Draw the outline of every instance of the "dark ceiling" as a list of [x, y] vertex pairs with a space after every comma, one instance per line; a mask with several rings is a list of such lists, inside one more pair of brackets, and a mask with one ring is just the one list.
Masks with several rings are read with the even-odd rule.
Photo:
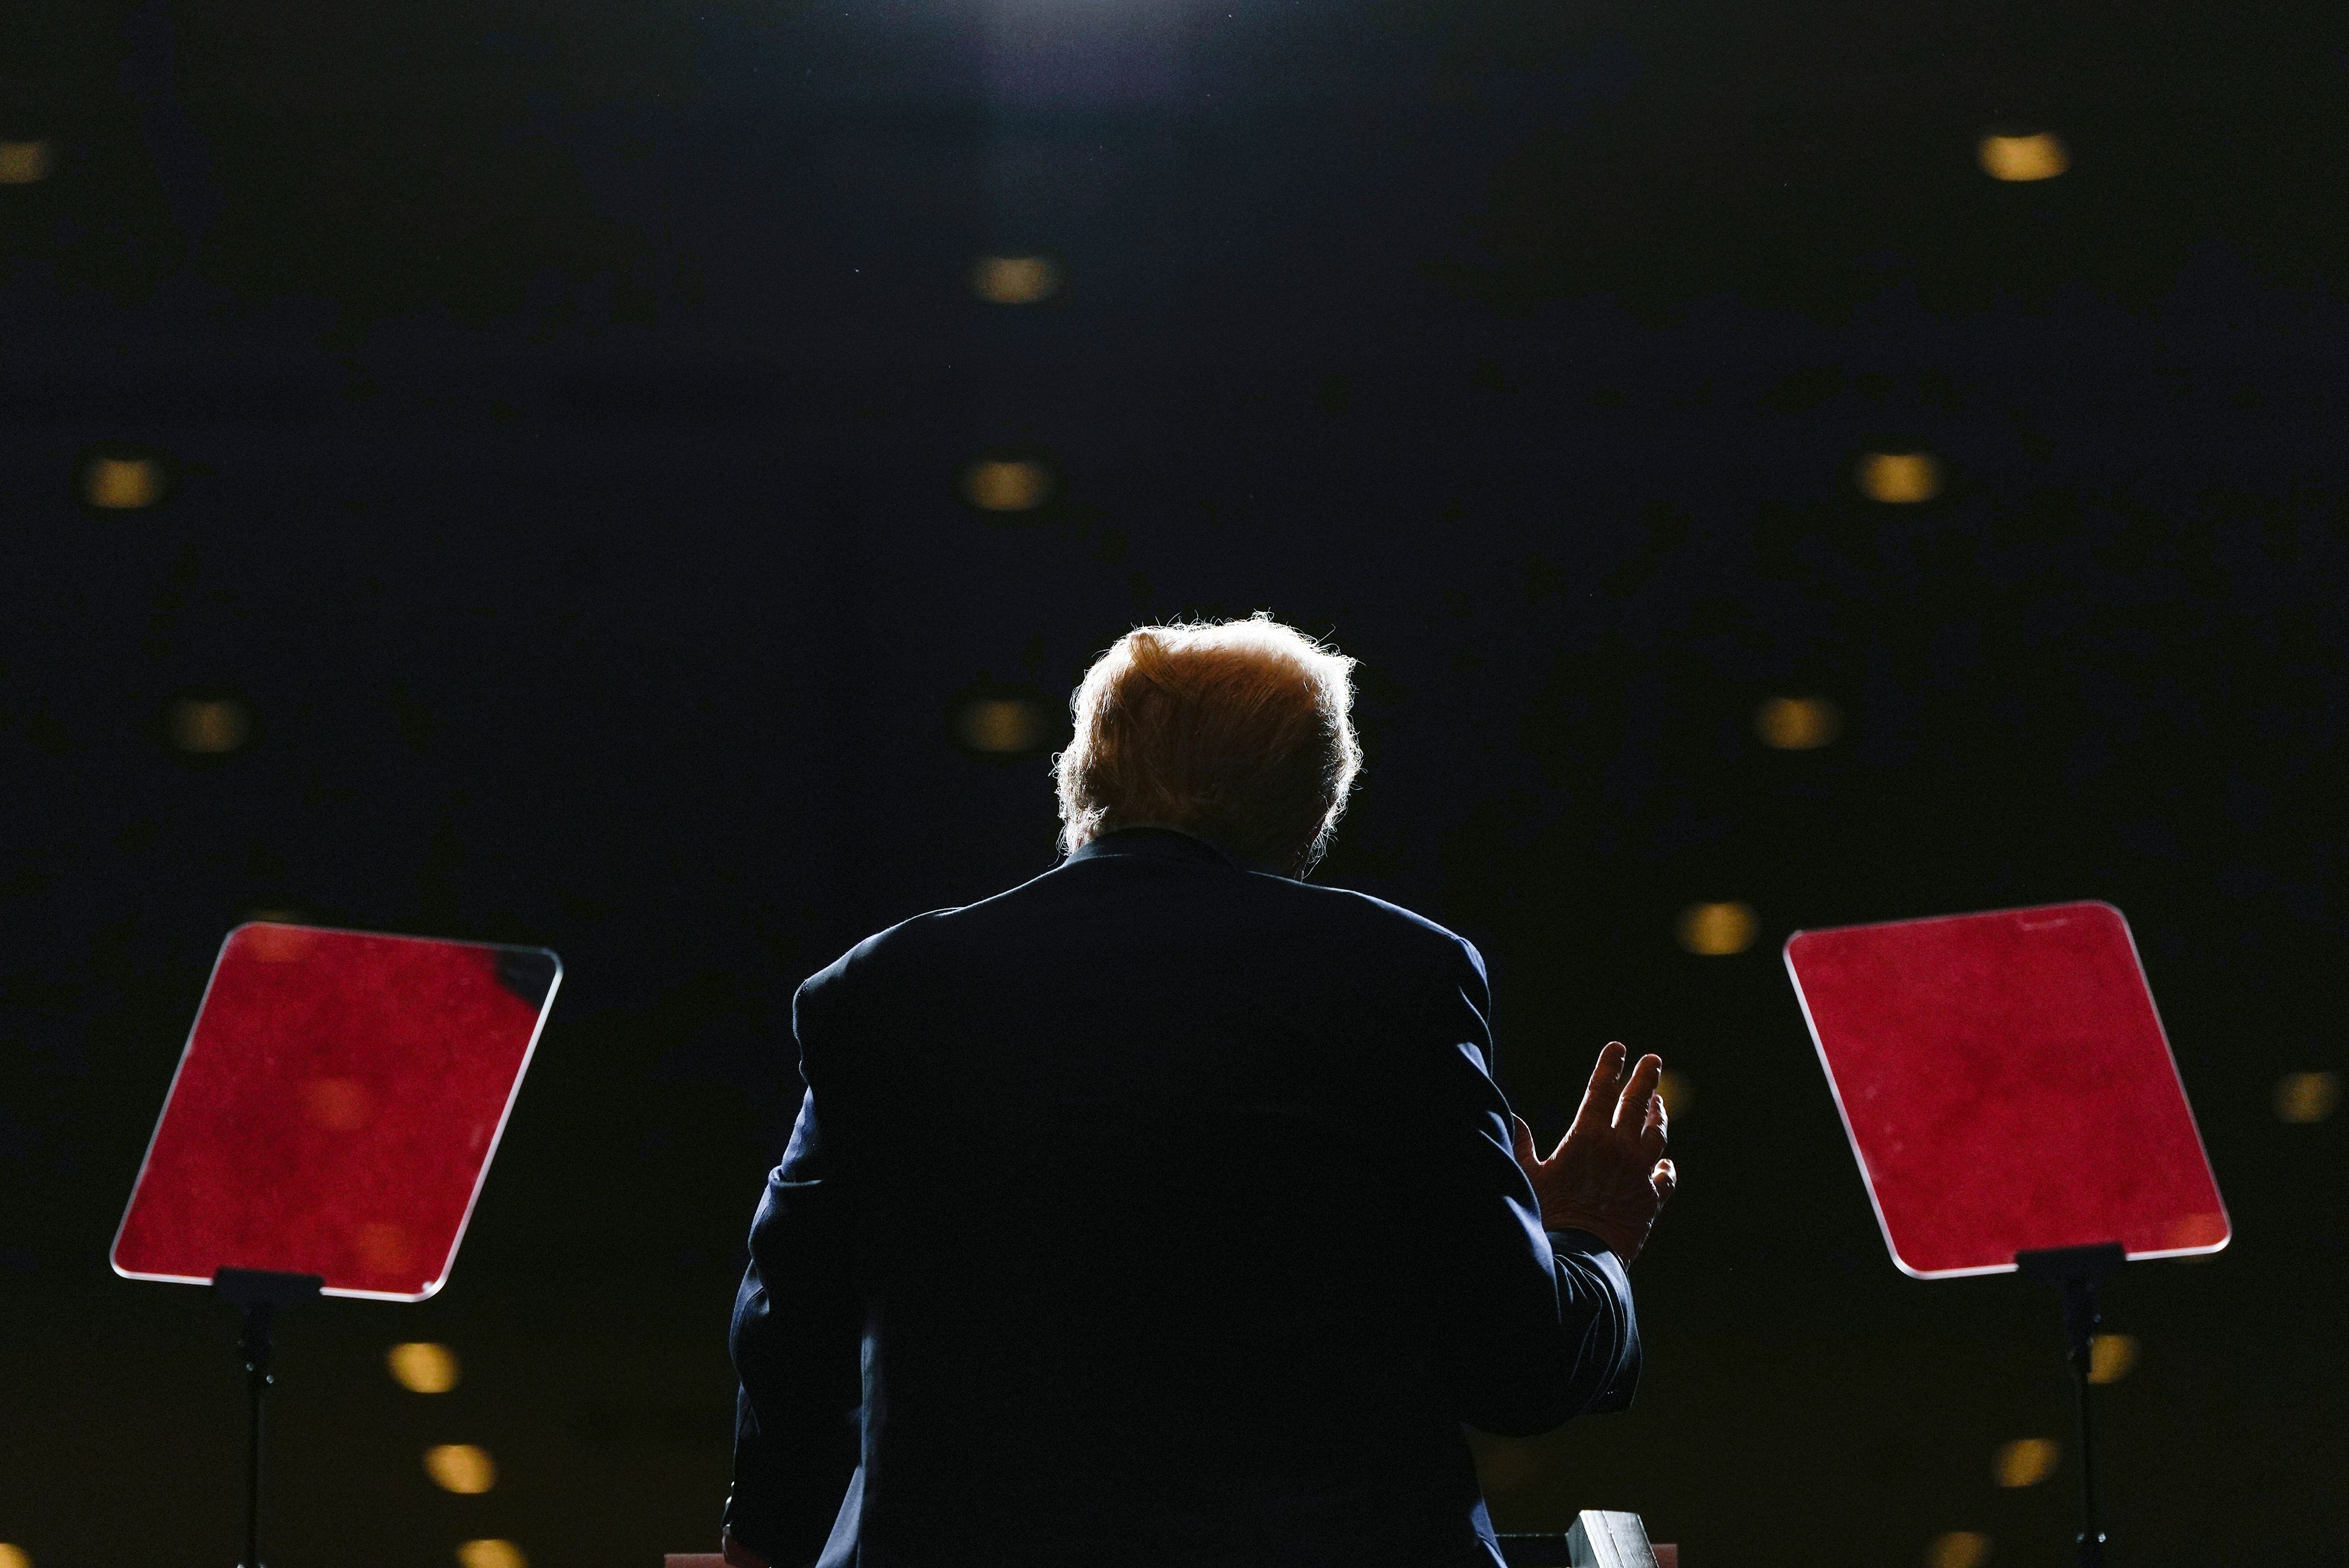
[[[2279, 1076], [2344, 1065], [2323, 976], [2342, 964], [2349, 495], [2349, 16], [2336, 6], [1534, 5], [1489, 0], [272, 6], [26, 3], [0, 22], [0, 141], [41, 142], [47, 177], [0, 188], [0, 768], [8, 804], [0, 881], [0, 1531], [39, 1566], [229, 1559], [238, 1430], [230, 1315], [198, 1292], [112, 1279], [106, 1251], [220, 934], [251, 912], [555, 947], [570, 973], [450, 1287], [421, 1308], [326, 1302], [287, 1323], [279, 1562], [444, 1564], [460, 1540], [512, 1539], [538, 1568], [650, 1562], [714, 1535], [731, 1397], [721, 1342], [741, 1230], [790, 1114], [790, 990], [865, 930], [1049, 867], [1053, 824], [1041, 750], [988, 757], [955, 743], [956, 702], [976, 692], [1058, 702], [1092, 654], [1137, 619], [1269, 607], [1361, 656], [1370, 772], [1324, 877], [1400, 899], [1476, 939], [1494, 962], [1507, 1087], [1545, 1118], [1609, 1035], [1662, 1050], [1683, 1075], [1682, 1196], [1640, 1272], [1653, 1366], [1638, 1411], [1482, 1453], [1504, 1526], [1633, 1507], [1697, 1559], [1969, 1567], [1945, 1535], [1983, 1533], [2002, 1568], [2064, 1561], [2075, 1471], [2013, 1491], [1992, 1480], [1998, 1443], [2066, 1434], [2053, 1304], [2016, 1280], [1910, 1282], [1888, 1263], [1775, 949], [1796, 927], [2096, 896], [2129, 912], [2239, 1232], [2216, 1262], [2135, 1268], [2113, 1294], [2141, 1363], [2109, 1392], [2116, 1560], [2148, 1566], [2349, 1563], [2344, 1120], [2279, 1121]], [[957, 496], [957, 473], [987, 453], [1047, 462], [1050, 504], [991, 514]], [[1774, 694], [1832, 700], [1844, 732], [1820, 750], [1772, 751], [1750, 721]], [[1695, 900], [1749, 902], [1760, 940], [1733, 957], [1684, 953], [1672, 922]], [[1981, 136], [2044, 131], [2070, 151], [2061, 178], [2006, 184], [1976, 166]], [[381, 1370], [393, 1339], [447, 1340], [468, 1376], [437, 1400], [401, 1393]], [[1035, 306], [975, 299], [974, 258], [1040, 253], [1066, 282]], [[1935, 453], [1939, 495], [1885, 505], [1852, 483], [1874, 450]], [[503, 1479], [481, 1498], [435, 1492], [416, 1455], [458, 1439], [491, 1448]], [[232, 701], [252, 728], [228, 754], [174, 751], [174, 702]], [[136, 511], [85, 504], [90, 462], [152, 462], [165, 493]], [[2050, 1115], [2090, 1115], [2095, 1091], [2050, 1064]]]

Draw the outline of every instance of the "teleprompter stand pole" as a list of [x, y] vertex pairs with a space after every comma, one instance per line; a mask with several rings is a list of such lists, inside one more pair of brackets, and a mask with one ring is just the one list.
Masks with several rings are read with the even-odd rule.
[[2124, 1250], [2117, 1242], [2092, 1246], [2019, 1252], [2014, 1256], [2019, 1270], [2028, 1277], [2062, 1290], [2064, 1299], [2064, 1322], [2075, 1388], [2084, 1525], [2077, 1538], [2078, 1568], [2103, 1568], [2106, 1537], [2101, 1528], [2096, 1479], [2091, 1380], [2093, 1340], [2101, 1320], [2097, 1294], [2097, 1283], [2117, 1272], [2125, 1261]]
[[243, 1310], [243, 1329], [238, 1346], [245, 1371], [249, 1420], [247, 1438], [244, 1542], [239, 1568], [263, 1568], [260, 1549], [261, 1483], [264, 1400], [274, 1382], [271, 1330], [275, 1308], [318, 1297], [324, 1281], [318, 1276], [225, 1268], [216, 1271], [212, 1287], [221, 1298]]

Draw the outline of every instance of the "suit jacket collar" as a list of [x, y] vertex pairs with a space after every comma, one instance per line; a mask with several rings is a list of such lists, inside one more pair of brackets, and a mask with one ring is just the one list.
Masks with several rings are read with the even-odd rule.
[[1132, 857], [1222, 864], [1241, 870], [1262, 869], [1251, 866], [1210, 841], [1182, 829], [1160, 826], [1123, 827], [1096, 836], [1068, 857], [1068, 863], [1105, 857]]

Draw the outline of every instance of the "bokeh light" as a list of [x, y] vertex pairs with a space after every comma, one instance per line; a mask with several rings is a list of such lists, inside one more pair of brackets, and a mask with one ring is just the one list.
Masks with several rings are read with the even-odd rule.
[[434, 1483], [448, 1491], [462, 1495], [477, 1495], [489, 1491], [496, 1482], [496, 1467], [491, 1455], [481, 1448], [468, 1444], [443, 1444], [428, 1449], [424, 1456], [424, 1468]]
[[1794, 751], [1816, 749], [1831, 743], [1841, 733], [1841, 714], [1836, 704], [1822, 698], [1773, 697], [1759, 704], [1754, 714], [1754, 731], [1764, 744], [1774, 749]]
[[2324, 1121], [2335, 1113], [2340, 1100], [2339, 1074], [2327, 1070], [2287, 1073], [2278, 1080], [2274, 1098], [2275, 1111], [2280, 1119], [2289, 1124], [2308, 1125]]
[[410, 1251], [407, 1230], [399, 1224], [385, 1221], [369, 1221], [359, 1226], [354, 1239], [354, 1247], [363, 1266], [373, 1272], [399, 1273], [409, 1266]]
[[1951, 1532], [1938, 1536], [1930, 1543], [1926, 1554], [1926, 1568], [1981, 1568], [1990, 1556], [1991, 1540], [1987, 1535], [1973, 1532]]
[[160, 464], [150, 456], [102, 455], [92, 459], [83, 470], [81, 489], [84, 499], [90, 506], [104, 510], [135, 510], [151, 506], [162, 498], [165, 479]]
[[1040, 462], [1022, 459], [986, 459], [970, 463], [963, 472], [960, 485], [962, 495], [975, 507], [988, 512], [1018, 512], [1036, 509], [1050, 500], [1055, 487], [1050, 469]]
[[1040, 749], [1050, 733], [1048, 715], [1041, 701], [1025, 697], [974, 697], [958, 705], [954, 715], [955, 738], [969, 751], [996, 755], [1015, 755]]
[[1870, 499], [1885, 504], [1913, 504], [1931, 500], [1941, 492], [1941, 473], [1938, 460], [1930, 453], [1920, 452], [1877, 452], [1863, 454], [1854, 472], [1858, 489]]
[[33, 1560], [29, 1552], [20, 1546], [6, 1542], [0, 1542], [0, 1568], [33, 1568]]
[[445, 1345], [427, 1342], [409, 1342], [392, 1345], [386, 1356], [389, 1373], [402, 1387], [415, 1394], [430, 1395], [443, 1394], [454, 1388], [460, 1377], [460, 1366], [455, 1353]]
[[239, 751], [251, 737], [252, 713], [244, 704], [233, 699], [184, 697], [174, 701], [167, 714], [168, 729], [172, 746], [191, 755], [222, 755]]
[[2017, 1489], [2037, 1485], [2045, 1480], [2056, 1469], [2062, 1452], [2059, 1445], [2051, 1438], [2025, 1438], [2002, 1444], [1993, 1459], [1993, 1475], [2002, 1488]]
[[1537, 1477], [1542, 1469], [1540, 1450], [1533, 1444], [1523, 1440], [1481, 1435], [1473, 1447], [1478, 1478], [1487, 1493], [1512, 1491]]
[[1059, 291], [1061, 280], [1061, 267], [1051, 258], [1040, 254], [981, 255], [973, 265], [970, 288], [978, 298], [998, 305], [1028, 305], [1048, 300]]
[[[26, 185], [36, 183], [47, 178], [54, 168], [54, 152], [50, 143], [42, 140], [0, 140], [0, 185]], [[4, 1559], [0, 1558], [0, 1568], [15, 1568]]]
[[2035, 182], [2060, 176], [2069, 168], [2068, 151], [2062, 140], [2053, 134], [2044, 132], [2028, 134], [1991, 134], [1982, 137], [1977, 148], [1981, 168], [1994, 180], [2010, 182]]
[[503, 1539], [488, 1538], [467, 1541], [456, 1549], [456, 1557], [461, 1568], [527, 1568], [527, 1555], [513, 1542]]
[[2137, 1362], [2138, 1355], [2138, 1342], [2131, 1335], [2100, 1333], [2091, 1339], [2089, 1382], [2097, 1385], [2113, 1385], [2127, 1376]]
[[307, 956], [315, 945], [315, 939], [306, 929], [297, 924], [254, 924], [243, 936], [243, 950], [264, 962], [295, 962]]
[[1751, 907], [1739, 901], [1692, 903], [1682, 911], [1676, 923], [1675, 933], [1680, 945], [1689, 952], [1704, 956], [1725, 956], [1745, 951], [1754, 942], [1757, 929], [1756, 915]]
[[1661, 1074], [1658, 1084], [1658, 1094], [1662, 1100], [1668, 1117], [1676, 1121], [1682, 1116], [1692, 1099], [1692, 1087], [1684, 1074], [1673, 1069], [1666, 1069]]

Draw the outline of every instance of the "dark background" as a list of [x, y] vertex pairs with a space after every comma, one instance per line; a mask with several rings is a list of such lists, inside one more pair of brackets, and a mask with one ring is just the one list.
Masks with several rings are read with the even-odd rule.
[[[1061, 697], [1092, 655], [1139, 619], [1268, 607], [1359, 655], [1369, 770], [1323, 878], [1400, 899], [1478, 940], [1494, 964], [1506, 1086], [1547, 1126], [1606, 1037], [1661, 1050], [1682, 1075], [1680, 1198], [1638, 1271], [1651, 1365], [1636, 1411], [1481, 1452], [1503, 1527], [1558, 1527], [1580, 1506], [1634, 1508], [1694, 1562], [1925, 1565], [1944, 1532], [1983, 1532], [1997, 1565], [2064, 1562], [2076, 1484], [2052, 1297], [2016, 1279], [1912, 1282], [1888, 1262], [1775, 950], [1793, 928], [2098, 896], [2129, 913], [2239, 1232], [2216, 1261], [2135, 1266], [2110, 1294], [2140, 1361], [2107, 1395], [2117, 1564], [2349, 1563], [2343, 1120], [2279, 1120], [2279, 1076], [2340, 1066], [2349, 309], [2349, 29], [2338, 6], [1064, 0], [329, 5], [27, 0], [0, 23], [0, 138], [47, 140], [55, 167], [0, 201], [0, 1532], [39, 1566], [233, 1562], [241, 1420], [231, 1313], [200, 1291], [114, 1279], [105, 1255], [221, 933], [249, 913], [555, 947], [569, 974], [449, 1289], [421, 1307], [326, 1301], [285, 1324], [274, 1563], [445, 1565], [459, 1541], [510, 1538], [537, 1568], [640, 1563], [714, 1541], [731, 1409], [722, 1336], [748, 1216], [792, 1105], [787, 1004], [795, 982], [870, 929], [1047, 869], [1054, 826], [1044, 760], [957, 748], [951, 705], [974, 689]], [[1050, 456], [1064, 483], [1038, 513], [982, 514], [956, 497], [960, 465], [1010, 442]], [[975, 256], [1044, 250], [1066, 268], [1052, 303], [1005, 308], [972, 297]], [[1868, 502], [1852, 464], [1881, 447], [1938, 453], [1946, 488], [1922, 505]], [[87, 507], [77, 475], [105, 452], [149, 454], [171, 483], [150, 509]], [[1751, 716], [1773, 694], [1832, 699], [1846, 728], [1822, 750], [1768, 750]], [[245, 704], [250, 742], [220, 757], [174, 751], [170, 704], [193, 693]], [[2002, 185], [1974, 164], [1980, 135], [2053, 130], [2071, 171]], [[1748, 951], [1697, 958], [1672, 939], [1685, 904], [1726, 898], [1759, 911]], [[467, 1371], [449, 1396], [403, 1393], [381, 1358], [400, 1339], [448, 1342]], [[502, 1479], [479, 1498], [434, 1490], [418, 1457], [451, 1440], [488, 1447]], [[2031, 1436], [2066, 1444], [2045, 1484], [1996, 1486], [1995, 1448]], [[2049, 1115], [2092, 1091], [2048, 1064]]]

